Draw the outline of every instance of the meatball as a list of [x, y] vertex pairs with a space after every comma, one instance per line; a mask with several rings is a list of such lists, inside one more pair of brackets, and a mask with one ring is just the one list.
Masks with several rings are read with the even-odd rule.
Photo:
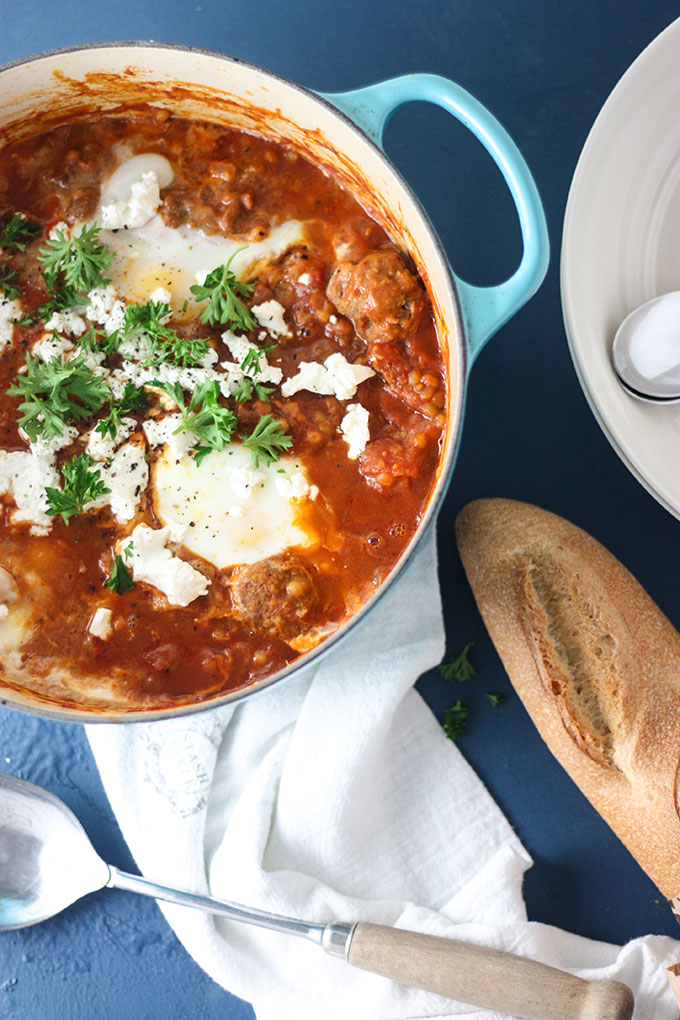
[[232, 580], [231, 591], [237, 614], [256, 629], [266, 630], [286, 641], [307, 630], [312, 623], [308, 619], [319, 600], [311, 575], [299, 559], [289, 556], [280, 556], [265, 559], [239, 569]]
[[424, 291], [418, 278], [408, 270], [400, 254], [393, 250], [373, 251], [357, 263], [340, 262], [328, 283], [327, 295], [341, 314], [351, 318], [360, 337], [368, 343], [390, 343], [401, 339], [417, 330], [425, 305]]

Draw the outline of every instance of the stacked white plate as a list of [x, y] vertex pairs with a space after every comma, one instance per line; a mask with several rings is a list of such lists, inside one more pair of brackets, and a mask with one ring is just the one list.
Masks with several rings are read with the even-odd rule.
[[591, 408], [612, 445], [636, 477], [669, 511], [680, 518], [680, 404], [667, 406], [646, 405], [623, 392], [611, 368], [610, 351], [616, 328], [632, 309], [659, 294], [680, 289], [680, 18], [657, 37], [625, 73], [602, 109], [586, 141], [572, 181], [565, 218], [561, 262], [562, 305], [568, 340], [578, 376]]

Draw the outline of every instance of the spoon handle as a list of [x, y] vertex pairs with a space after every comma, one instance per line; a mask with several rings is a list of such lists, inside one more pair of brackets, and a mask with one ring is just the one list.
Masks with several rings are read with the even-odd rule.
[[612, 981], [588, 981], [535, 961], [487, 947], [410, 931], [361, 922], [356, 925], [346, 953], [346, 960], [356, 967], [383, 975], [397, 982], [416, 986], [476, 1006], [529, 1020], [631, 1020], [634, 1005], [632, 993], [626, 985]]

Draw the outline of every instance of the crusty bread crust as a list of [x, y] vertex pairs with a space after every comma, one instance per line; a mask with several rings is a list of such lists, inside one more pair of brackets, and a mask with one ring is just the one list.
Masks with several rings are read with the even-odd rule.
[[482, 499], [467, 505], [455, 522], [458, 547], [477, 604], [514, 687], [551, 751], [638, 861], [667, 899], [680, 895], [680, 819], [678, 811], [678, 771], [680, 760], [680, 635], [631, 574], [609, 552], [585, 532], [556, 515], [527, 504], [505, 499]]

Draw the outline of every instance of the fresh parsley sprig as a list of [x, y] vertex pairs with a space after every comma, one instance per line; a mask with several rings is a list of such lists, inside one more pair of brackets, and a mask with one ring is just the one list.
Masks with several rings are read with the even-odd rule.
[[64, 488], [46, 487], [45, 491], [48, 505], [46, 512], [49, 516], [61, 515], [67, 526], [71, 518], [83, 512], [86, 505], [100, 496], [111, 493], [102, 476], [99, 466], [93, 466], [92, 458], [87, 454], [82, 454], [63, 464], [61, 470]]
[[203, 359], [210, 349], [210, 344], [207, 338], [188, 339], [180, 336], [176, 331], [166, 325], [165, 321], [172, 311], [168, 303], [149, 301], [141, 304], [131, 304], [127, 306], [122, 327], [107, 338], [105, 345], [108, 354], [119, 349], [123, 341], [141, 332], [147, 337], [149, 344], [149, 354], [143, 365], [152, 367], [169, 362], [175, 366], [186, 367], [195, 366]]
[[16, 276], [16, 270], [10, 270], [8, 266], [4, 266], [0, 271], [0, 289], [7, 300], [16, 300], [20, 295], [20, 289], [12, 282]]
[[43, 321], [47, 322], [54, 312], [60, 312], [69, 309], [86, 305], [87, 303], [87, 297], [85, 293], [78, 292], [74, 286], [64, 286], [55, 291], [47, 302], [39, 306], [37, 311], [38, 315]]
[[21, 251], [24, 251], [29, 241], [41, 233], [41, 229], [40, 225], [30, 222], [22, 213], [15, 213], [5, 225], [0, 232], [0, 246], [4, 249], [14, 248]]
[[233, 394], [234, 398], [237, 402], [246, 402], [252, 399], [254, 394], [261, 401], [268, 402], [269, 395], [273, 392], [274, 387], [268, 386], [248, 377], [244, 377]]
[[111, 400], [109, 406], [109, 414], [102, 418], [101, 417], [94, 430], [104, 436], [109, 435], [111, 439], [115, 439], [116, 434], [121, 425], [123, 415], [142, 409], [146, 403], [147, 395], [143, 388], [138, 388], [131, 381], [127, 381], [122, 395], [119, 400]]
[[443, 726], [444, 731], [447, 737], [455, 742], [464, 732], [469, 712], [469, 705], [462, 699], [458, 699], [454, 705], [446, 709], [444, 713]]
[[457, 680], [460, 682], [466, 682], [476, 675], [476, 669], [468, 658], [472, 642], [469, 642], [458, 655], [447, 662], [440, 664], [438, 668], [440, 673], [448, 680]]
[[267, 466], [279, 459], [281, 451], [289, 449], [292, 445], [292, 437], [286, 433], [283, 425], [270, 414], [261, 416], [253, 432], [246, 436], [242, 437], [242, 444], [251, 452], [255, 468], [259, 466], [260, 458]]
[[18, 423], [33, 442], [39, 437], [52, 438], [62, 436], [64, 432], [64, 422], [83, 420], [100, 408], [110, 396], [109, 387], [100, 376], [95, 376], [80, 355], [65, 361], [58, 355], [46, 362], [27, 353], [26, 358], [27, 373], [17, 375], [14, 382], [7, 391], [8, 396], [24, 397], [18, 408], [22, 413]]
[[[111, 572], [104, 586], [120, 595], [133, 587], [133, 580], [129, 570], [124, 561], [121, 555], [116, 554], [114, 560]], [[130, 558], [132, 554], [132, 542], [124, 547], [123, 554], [126, 559]]]
[[98, 241], [100, 229], [95, 222], [88, 226], [84, 225], [78, 235], [67, 237], [61, 229], [55, 230], [55, 236], [47, 241], [45, 246], [39, 250], [38, 256], [41, 263], [43, 276], [50, 290], [55, 291], [58, 279], [62, 276], [64, 285], [78, 292], [88, 292], [95, 288], [106, 286], [111, 281], [105, 275], [115, 259], [114, 253], [104, 244]]
[[231, 439], [237, 424], [237, 419], [233, 412], [219, 403], [220, 390], [217, 380], [210, 380], [198, 386], [192, 394], [189, 404], [185, 404], [182, 387], [178, 384], [153, 383], [165, 391], [174, 401], [181, 411], [181, 421], [174, 435], [185, 429], [193, 433], [200, 441], [200, 445], [193, 449], [192, 454], [198, 465], [211, 450], [222, 451]]
[[235, 256], [249, 246], [244, 245], [234, 251], [225, 264], [215, 268], [207, 275], [203, 285], [195, 284], [190, 287], [190, 291], [198, 301], [208, 299], [208, 304], [201, 314], [201, 321], [210, 324], [227, 324], [232, 327], [247, 331], [255, 329], [257, 324], [255, 318], [243, 299], [249, 297], [255, 285], [241, 283], [230, 268]]

